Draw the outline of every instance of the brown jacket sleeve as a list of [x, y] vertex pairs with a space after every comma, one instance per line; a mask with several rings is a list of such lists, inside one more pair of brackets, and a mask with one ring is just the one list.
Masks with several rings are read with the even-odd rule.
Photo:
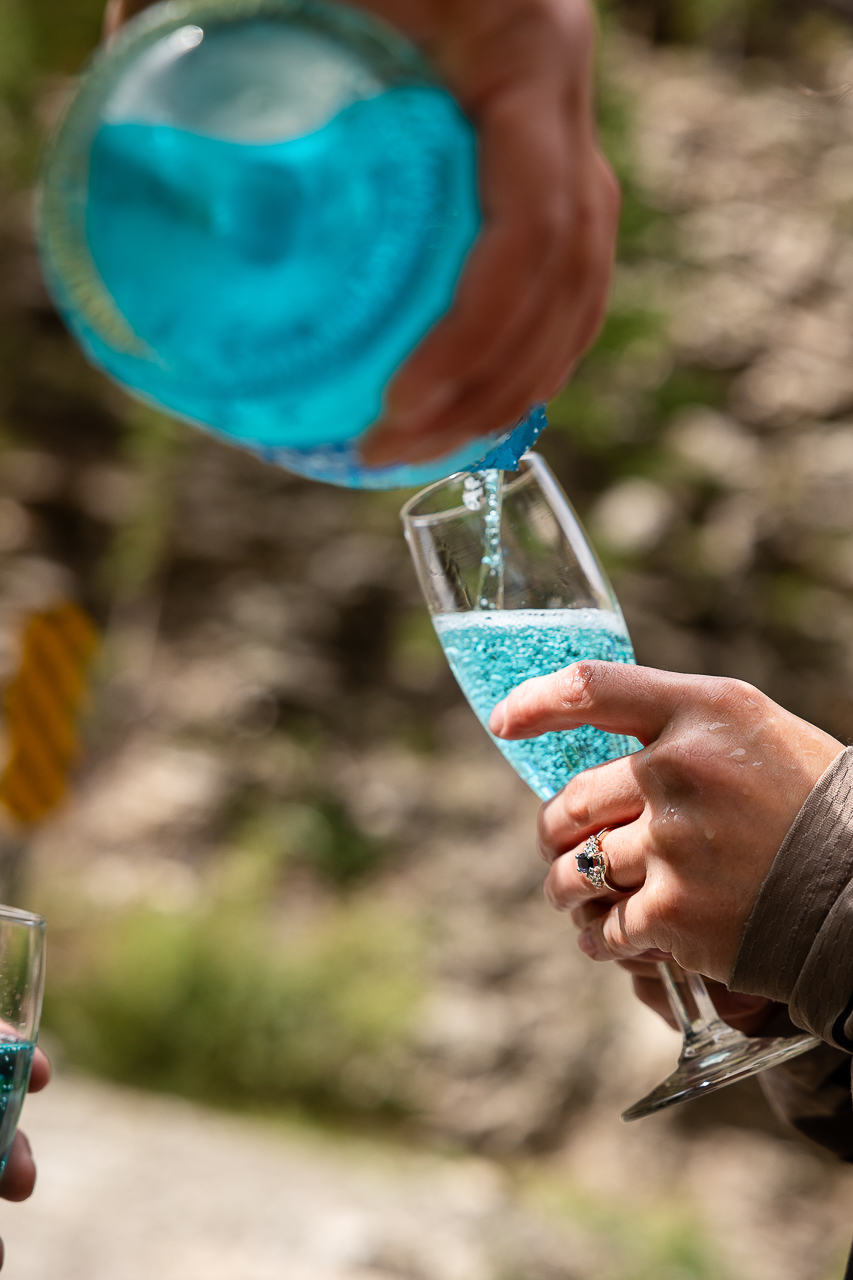
[[[822, 1044], [778, 1068], [764, 1072], [758, 1078], [765, 1096], [775, 1113], [804, 1135], [847, 1161], [853, 1162], [853, 1106], [851, 1102], [851, 1057], [847, 1052]], [[793, 1036], [800, 1033], [782, 1006], [779, 1013], [760, 1030], [761, 1036]]]
[[853, 1161], [853, 1107], [850, 1094], [851, 1054], [853, 1050], [853, 748], [849, 748], [832, 763], [813, 789], [785, 838], [748, 921], [729, 986], [734, 990], [764, 995], [787, 1006], [789, 1015], [780, 1026], [763, 1029], [762, 1034], [793, 1034], [798, 1028], [811, 1031], [827, 1043], [784, 1066], [763, 1074], [762, 1085], [774, 1108], [806, 1135]]

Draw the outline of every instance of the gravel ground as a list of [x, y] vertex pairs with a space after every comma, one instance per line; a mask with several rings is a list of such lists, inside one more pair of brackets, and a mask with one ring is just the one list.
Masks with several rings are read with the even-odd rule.
[[[77, 1080], [62, 1079], [28, 1105], [27, 1129], [40, 1158], [39, 1193], [25, 1206], [8, 1206], [2, 1216], [7, 1252], [6, 1272], [12, 1280], [257, 1280], [364, 1280], [395, 1276], [442, 1280], [486, 1280], [496, 1274], [494, 1248], [502, 1237], [509, 1248], [532, 1229], [531, 1223], [510, 1204], [503, 1175], [487, 1161], [433, 1157], [366, 1142], [333, 1140], [304, 1131], [220, 1115], [186, 1103]], [[560, 1269], [559, 1275], [588, 1274], [590, 1243], [554, 1231], [553, 1244], [585, 1264], [582, 1271]], [[551, 1241], [539, 1230], [538, 1255]], [[529, 1250], [536, 1270], [536, 1249]]]
[[853, 1215], [853, 1173], [824, 1163], [803, 1148], [762, 1134], [721, 1130], [675, 1135], [663, 1118], [623, 1127], [613, 1104], [588, 1117], [565, 1150], [548, 1161], [503, 1164], [488, 1159], [411, 1150], [402, 1145], [219, 1113], [185, 1102], [61, 1075], [46, 1092], [28, 1101], [25, 1126], [37, 1153], [41, 1175], [35, 1196], [25, 1205], [5, 1205], [0, 1213], [8, 1280], [362, 1280], [695, 1280], [825, 1280], [838, 1274]]

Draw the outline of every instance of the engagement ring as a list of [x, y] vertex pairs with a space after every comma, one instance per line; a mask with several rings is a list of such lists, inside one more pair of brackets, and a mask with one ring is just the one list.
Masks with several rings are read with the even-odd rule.
[[605, 828], [588, 839], [582, 851], [576, 855], [576, 859], [578, 871], [596, 888], [604, 887], [613, 892], [624, 893], [625, 891], [611, 883], [607, 874], [607, 864], [605, 856], [601, 848], [601, 840], [612, 828]]

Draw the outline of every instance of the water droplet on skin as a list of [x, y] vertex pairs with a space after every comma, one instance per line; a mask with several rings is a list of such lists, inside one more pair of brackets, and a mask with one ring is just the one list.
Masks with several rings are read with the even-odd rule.
[[729, 758], [736, 757], [744, 756], [746, 754], [745, 749], [741, 748], [737, 748], [730, 753], [729, 754]]

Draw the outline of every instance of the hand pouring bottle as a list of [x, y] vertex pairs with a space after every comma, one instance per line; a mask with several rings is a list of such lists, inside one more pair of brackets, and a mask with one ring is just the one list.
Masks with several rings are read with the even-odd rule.
[[512, 469], [545, 424], [540, 406], [512, 430], [506, 425], [434, 462], [370, 469], [359, 460], [358, 440], [381, 414], [384, 388], [399, 364], [449, 307], [460, 271], [479, 228], [475, 139], [471, 124], [415, 47], [394, 30], [356, 8], [315, 0], [169, 0], [142, 12], [93, 58], [49, 148], [40, 194], [39, 243], [45, 278], [61, 313], [91, 362], [139, 398], [302, 475], [353, 487], [384, 488], [422, 484], [460, 470]]

